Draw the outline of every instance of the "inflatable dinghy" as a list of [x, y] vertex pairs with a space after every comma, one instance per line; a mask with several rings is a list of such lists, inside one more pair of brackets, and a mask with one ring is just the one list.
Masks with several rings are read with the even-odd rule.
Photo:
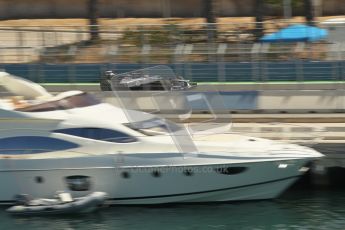
[[11, 207], [6, 210], [8, 213], [16, 215], [35, 215], [58, 214], [62, 214], [81, 213], [90, 212], [102, 206], [106, 200], [107, 194], [103, 192], [94, 192], [86, 196], [73, 199], [69, 193], [64, 192], [57, 194], [57, 199], [36, 199], [30, 200], [27, 195], [20, 195], [19, 197], [17, 205]]

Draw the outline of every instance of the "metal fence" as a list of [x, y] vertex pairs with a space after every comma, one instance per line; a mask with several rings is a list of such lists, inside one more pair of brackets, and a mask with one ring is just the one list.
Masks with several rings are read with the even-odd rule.
[[[193, 81], [200, 82], [247, 83], [261, 83], [274, 82], [278, 83], [299, 82], [345, 82], [345, 61], [313, 61], [285, 62], [230, 62], [208, 63], [179, 63], [169, 64], [176, 74]], [[136, 64], [114, 63], [76, 64], [72, 63], [66, 64], [40, 64], [2, 64], [0, 67], [10, 73], [30, 79], [36, 82], [47, 83], [99, 83], [102, 73], [106, 70], [113, 70], [117, 73], [123, 73], [155, 65], [157, 64]]]
[[[173, 24], [100, 26], [100, 39], [96, 42], [89, 42], [89, 28], [85, 26], [42, 27], [0, 27], [0, 59], [1, 67], [18, 74], [23, 74], [31, 79], [36, 78], [42, 82], [97, 82], [100, 72], [109, 68], [122, 72], [129, 71], [136, 67], [140, 68], [148, 65], [165, 64], [171, 65], [179, 74], [196, 81], [249, 81], [256, 82], [275, 81], [336, 80], [343, 81], [345, 72], [344, 62], [345, 58], [345, 24], [318, 24], [329, 29], [329, 39], [319, 42], [308, 43], [304, 42], [294, 43], [254, 43], [256, 31], [254, 22], [241, 24]], [[288, 25], [283, 23], [264, 23], [263, 27], [266, 34]], [[79, 69], [84, 67], [85, 71]]]

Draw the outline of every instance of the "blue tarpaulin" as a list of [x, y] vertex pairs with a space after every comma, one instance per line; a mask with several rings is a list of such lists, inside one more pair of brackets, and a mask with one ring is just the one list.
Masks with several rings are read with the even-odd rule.
[[275, 33], [270, 34], [263, 36], [260, 40], [260, 41], [265, 42], [298, 42], [317, 41], [326, 38], [328, 34], [327, 30], [312, 26], [305, 25], [301, 24], [295, 24], [297, 25], [292, 25], [282, 29]]

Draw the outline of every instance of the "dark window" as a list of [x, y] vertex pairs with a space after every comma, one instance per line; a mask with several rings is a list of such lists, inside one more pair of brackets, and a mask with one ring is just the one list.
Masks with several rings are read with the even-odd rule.
[[107, 142], [125, 143], [134, 142], [138, 140], [134, 137], [129, 135], [122, 132], [117, 131], [108, 129], [96, 128], [71, 128], [67, 129], [64, 129], [56, 130], [53, 132], [67, 134], [96, 140], [109, 141]]
[[185, 176], [193, 176], [194, 172], [192, 170], [188, 169], [186, 170], [184, 170], [183, 173]]
[[245, 167], [228, 167], [224, 168], [216, 168], [215, 171], [220, 174], [228, 175], [232, 175], [241, 173], [247, 170], [247, 168]]
[[74, 143], [59, 139], [49, 137], [35, 136], [19, 136], [15, 137], [11, 137], [5, 138], [0, 139], [0, 154], [31, 154], [47, 152], [65, 150], [74, 148], [78, 148], [76, 147], [80, 146]]
[[160, 177], [161, 175], [162, 174], [158, 171], [153, 171], [152, 174], [153, 177]]
[[43, 183], [44, 181], [43, 177], [39, 176], [36, 176], [35, 179], [36, 183]]
[[72, 191], [86, 191], [90, 189], [91, 185], [91, 180], [89, 176], [77, 175], [73, 175], [65, 178], [67, 184], [69, 189]]
[[121, 173], [121, 176], [126, 179], [130, 178], [130, 176], [129, 172], [124, 171], [124, 172]]

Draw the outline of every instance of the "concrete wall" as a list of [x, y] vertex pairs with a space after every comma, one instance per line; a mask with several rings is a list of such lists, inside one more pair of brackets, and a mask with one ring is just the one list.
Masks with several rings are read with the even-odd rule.
[[[107, 102], [112, 103], [118, 106], [122, 104], [126, 105], [126, 108], [138, 110], [151, 111], [158, 111], [165, 113], [180, 111], [189, 111], [190, 108], [195, 113], [215, 111], [221, 113], [232, 111], [236, 111], [240, 113], [254, 113], [258, 112], [265, 113], [332, 113], [344, 113], [345, 109], [345, 91], [323, 90], [267, 90], [263, 91], [250, 91], [228, 92], [151, 92], [147, 91], [125, 92], [118, 92], [119, 97], [121, 97], [122, 103], [116, 98], [112, 92], [95, 93], [101, 98], [105, 98]], [[202, 100], [189, 100], [190, 95], [203, 95]], [[169, 103], [172, 99], [177, 106], [174, 109]]]
[[[164, 17], [198, 17], [202, 16], [202, 0], [99, 0], [100, 4], [100, 13], [101, 17]], [[83, 18], [87, 17], [87, 4], [88, 0], [6, 0], [0, 0], [0, 19], [19, 18]], [[253, 16], [254, 7], [255, 0], [216, 0], [218, 15], [223, 16]], [[323, 14], [331, 15], [332, 14], [344, 14], [345, 10], [345, 5], [343, 0], [328, 0], [322, 2], [324, 10]]]
[[289, 111], [299, 111], [310, 112], [323, 110], [324, 111], [340, 112], [344, 112], [345, 106], [345, 92], [342, 90], [268, 90], [264, 91], [260, 91], [258, 95], [257, 109], [266, 111], [264, 110]]

